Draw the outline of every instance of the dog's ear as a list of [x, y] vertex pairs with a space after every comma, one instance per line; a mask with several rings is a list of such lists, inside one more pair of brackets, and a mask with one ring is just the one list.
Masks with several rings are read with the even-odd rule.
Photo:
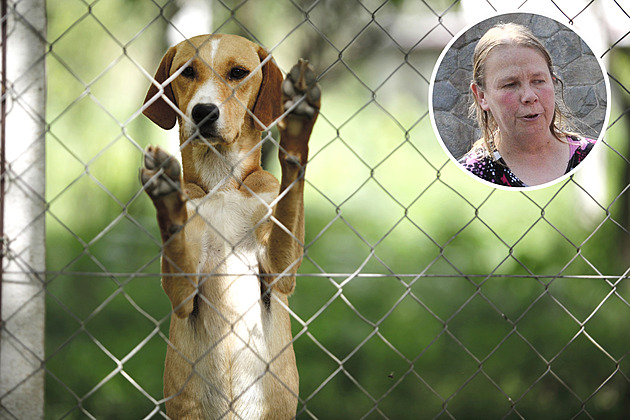
[[151, 83], [144, 101], [145, 104], [151, 100], [157, 95], [159, 95], [142, 113], [160, 127], [167, 130], [173, 128], [176, 122], [177, 114], [173, 107], [162, 98], [165, 96], [174, 104], [176, 103], [170, 83], [162, 89], [165, 91], [160, 96], [160, 91], [155, 83], [162, 85], [167, 80], [170, 75], [170, 71], [174, 55], [176, 51], [175, 47], [171, 47], [163, 57], [154, 77], [155, 81]]
[[[271, 58], [262, 67], [263, 78], [253, 110], [255, 116], [265, 127], [261, 127], [259, 123], [255, 124], [259, 130], [264, 130], [282, 114], [282, 103], [281, 86], [283, 79], [282, 73]], [[261, 47], [258, 52], [261, 62], [268, 56], [267, 52]]]

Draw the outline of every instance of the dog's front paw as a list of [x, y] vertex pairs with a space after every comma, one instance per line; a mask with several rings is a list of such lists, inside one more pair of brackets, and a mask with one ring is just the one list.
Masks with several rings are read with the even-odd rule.
[[312, 67], [304, 59], [299, 59], [298, 63], [293, 67], [282, 84], [282, 100], [284, 109], [287, 113], [278, 125], [281, 134], [280, 149], [280, 156], [281, 164], [289, 164], [290, 166], [305, 165], [308, 157], [308, 142], [320, 109], [321, 99], [321, 90], [317, 83], [317, 77]]
[[317, 83], [315, 71], [306, 60], [299, 59], [297, 64], [293, 66], [286, 78], [282, 83], [283, 105], [285, 110], [290, 110], [290, 116], [299, 116], [313, 119], [319, 111], [321, 98], [321, 91]]
[[144, 167], [141, 169], [140, 176], [141, 181], [145, 190], [150, 197], [155, 200], [175, 192], [181, 192], [181, 186], [180, 176], [181, 170], [179, 162], [172, 156], [157, 146], [149, 146], [144, 153]]

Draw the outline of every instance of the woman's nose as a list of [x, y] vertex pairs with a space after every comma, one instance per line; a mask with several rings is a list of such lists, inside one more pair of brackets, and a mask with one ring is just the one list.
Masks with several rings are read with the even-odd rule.
[[522, 94], [521, 99], [523, 103], [531, 103], [536, 102], [538, 98], [536, 94], [532, 88], [528, 86], [526, 86], [523, 91]]

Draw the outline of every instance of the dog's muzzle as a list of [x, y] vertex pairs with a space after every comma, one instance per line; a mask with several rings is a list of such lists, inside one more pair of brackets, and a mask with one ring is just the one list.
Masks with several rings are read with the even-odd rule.
[[198, 104], [193, 107], [191, 116], [193, 121], [198, 128], [201, 136], [207, 139], [219, 137], [216, 128], [216, 123], [219, 118], [220, 114], [219, 108], [213, 104]]

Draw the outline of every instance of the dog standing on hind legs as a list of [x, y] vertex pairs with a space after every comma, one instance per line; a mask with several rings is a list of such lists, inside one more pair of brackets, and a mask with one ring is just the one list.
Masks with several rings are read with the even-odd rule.
[[[288, 298], [295, 288], [295, 274], [301, 262], [304, 238], [303, 178], [308, 156], [308, 141], [320, 108], [320, 92], [314, 72], [307, 62], [300, 59], [283, 81], [282, 74], [263, 48], [243, 38], [229, 35], [205, 35], [189, 39], [168, 50], [161, 62], [145, 99], [144, 114], [163, 129], [171, 129], [178, 121], [183, 171], [183, 180], [179, 162], [158, 147], [147, 147], [141, 177], [144, 188], [154, 203], [163, 244], [162, 259], [162, 285], [173, 306], [164, 375], [164, 390], [167, 413], [173, 419], [287, 419], [295, 417], [298, 398], [298, 375], [292, 343]], [[281, 181], [261, 168], [261, 133], [282, 115], [279, 121]]]

